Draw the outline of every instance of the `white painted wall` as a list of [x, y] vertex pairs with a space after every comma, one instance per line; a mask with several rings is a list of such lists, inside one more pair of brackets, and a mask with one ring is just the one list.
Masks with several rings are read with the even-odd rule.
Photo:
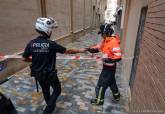
[[122, 13], [121, 26], [120, 28], [123, 29], [124, 23], [124, 19], [126, 7], [126, 0], [123, 0], [123, 8]]
[[107, 10], [105, 12], [105, 22], [107, 23], [116, 21], [116, 19], [114, 15], [115, 15], [117, 7], [117, 0], [107, 0]]

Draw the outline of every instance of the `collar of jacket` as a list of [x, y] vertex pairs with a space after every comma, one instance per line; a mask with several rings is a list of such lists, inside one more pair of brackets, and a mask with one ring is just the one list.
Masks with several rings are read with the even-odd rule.
[[110, 37], [106, 37], [104, 41], [105, 42], [109, 42], [114, 38], [116, 37], [112, 36]]

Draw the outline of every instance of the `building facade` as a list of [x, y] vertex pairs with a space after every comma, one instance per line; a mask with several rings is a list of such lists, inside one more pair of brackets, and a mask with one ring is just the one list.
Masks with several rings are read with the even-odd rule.
[[1, 0], [0, 3], [0, 17], [1, 15], [0, 22], [0, 53], [8, 54], [12, 54], [21, 51], [29, 40], [34, 38], [37, 35], [34, 28], [34, 24], [37, 18], [40, 17], [52, 17], [56, 19], [58, 23], [59, 27], [55, 30], [53, 32], [52, 37], [54, 40], [61, 39], [68, 37], [68, 41], [72, 41], [69, 39], [73, 38], [73, 34], [80, 33], [92, 27], [96, 27], [100, 24], [99, 23], [104, 21], [104, 12], [106, 8], [106, 0], [27, 0], [29, 1], [23, 0]]
[[164, 114], [165, 112], [165, 74], [165, 36], [165, 0], [125, 0], [124, 3], [125, 9], [125, 14], [123, 20], [123, 31], [122, 48], [124, 53], [123, 62], [123, 68], [122, 72], [130, 88], [131, 97], [130, 102], [130, 114], [142, 114], [146, 113], [151, 114]]

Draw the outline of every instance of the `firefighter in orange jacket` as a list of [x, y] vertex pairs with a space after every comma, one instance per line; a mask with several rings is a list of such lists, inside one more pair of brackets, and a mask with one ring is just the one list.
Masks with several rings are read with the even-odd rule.
[[103, 68], [101, 73], [95, 90], [96, 90], [96, 98], [95, 98], [91, 100], [91, 104], [96, 105], [103, 105], [104, 101], [104, 97], [106, 89], [107, 89], [109, 86], [113, 94], [114, 99], [117, 101], [121, 100], [120, 99], [120, 93], [116, 83], [115, 75], [116, 69], [116, 62], [120, 61], [121, 59], [121, 55], [120, 42], [119, 37], [115, 36], [113, 36], [114, 31], [111, 26], [110, 24], [100, 25], [100, 30], [99, 35], [101, 32], [102, 38], [103, 36], [103, 41], [99, 44], [95, 46], [89, 48], [85, 48], [88, 49], [86, 50], [92, 53], [102, 52], [102, 54]]

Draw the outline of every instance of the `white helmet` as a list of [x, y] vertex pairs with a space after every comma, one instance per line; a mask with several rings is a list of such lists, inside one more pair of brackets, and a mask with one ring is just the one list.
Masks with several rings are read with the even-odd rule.
[[53, 28], [57, 28], [58, 27], [57, 23], [53, 18], [49, 17], [50, 18], [38, 18], [35, 25], [36, 30], [42, 33], [43, 32], [49, 36], [51, 33]]

